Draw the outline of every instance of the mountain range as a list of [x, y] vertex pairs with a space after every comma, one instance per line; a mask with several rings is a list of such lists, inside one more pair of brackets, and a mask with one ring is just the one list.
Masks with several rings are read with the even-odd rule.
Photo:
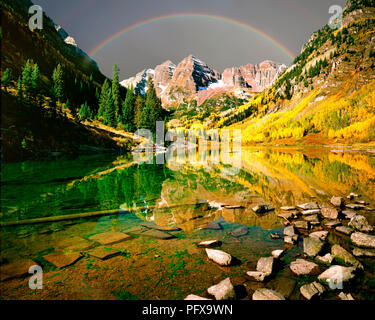
[[132, 85], [138, 92], [143, 93], [147, 90], [146, 85], [148, 77], [152, 78], [159, 98], [161, 98], [164, 108], [176, 107], [186, 99], [195, 99], [198, 106], [214, 95], [219, 93], [232, 92], [238, 96], [242, 96], [248, 93], [260, 92], [272, 85], [276, 78], [288, 68], [283, 64], [267, 60], [256, 65], [250, 64], [238, 67], [233, 67], [225, 69], [222, 74], [217, 71], [204, 62], [193, 55], [189, 55], [176, 65], [172, 61], [168, 60], [157, 66], [153, 69], [145, 69], [134, 76], [119, 83], [128, 89]]

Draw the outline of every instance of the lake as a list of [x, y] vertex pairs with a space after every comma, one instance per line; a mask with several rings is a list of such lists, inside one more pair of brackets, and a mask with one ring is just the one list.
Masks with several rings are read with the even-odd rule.
[[[207, 297], [206, 289], [229, 276], [240, 299], [248, 299], [253, 291], [263, 286], [274, 289], [290, 299], [300, 299], [299, 287], [312, 279], [298, 277], [291, 273], [288, 264], [303, 255], [302, 237], [295, 245], [284, 244], [282, 237], [285, 220], [277, 216], [283, 210], [279, 208], [314, 201], [320, 204], [328, 204], [332, 195], [345, 197], [353, 191], [370, 206], [375, 207], [375, 153], [333, 147], [275, 148], [242, 147], [241, 153], [234, 153], [224, 162], [221, 155], [205, 150], [187, 161], [185, 155], [180, 155], [168, 163], [161, 164], [137, 163], [131, 155], [120, 157], [108, 154], [2, 164], [1, 181], [1, 222], [40, 218], [121, 209], [116, 214], [6, 227], [1, 228], [1, 266], [30, 259], [43, 267], [43, 290], [31, 290], [28, 286], [28, 277], [15, 277], [2, 282], [2, 299], [182, 299], [191, 293]], [[258, 259], [271, 253], [274, 249], [286, 249], [284, 256], [278, 261], [275, 274], [264, 283], [249, 281], [245, 271], [255, 270]], [[365, 299], [375, 298], [374, 258], [359, 258], [365, 269], [350, 289], [357, 297]], [[235, 257], [231, 266], [220, 266], [207, 259], [206, 251], [195, 244], [210, 239], [221, 240], [221, 249]], [[129, 234], [129, 239], [115, 243], [101, 245], [89, 238], [105, 232]], [[73, 252], [80, 257], [61, 268], [57, 267], [49, 257]], [[335, 231], [330, 231], [328, 243], [338, 243], [350, 251], [352, 247], [347, 237]], [[251, 209], [260, 204], [272, 204], [275, 210], [258, 215]], [[101, 259], [94, 255], [99, 246], [114, 254]], [[374, 212], [359, 210], [373, 226], [375, 222]], [[273, 233], [278, 233], [282, 239], [271, 239]], [[331, 291], [326, 298], [336, 299], [336, 295]]]

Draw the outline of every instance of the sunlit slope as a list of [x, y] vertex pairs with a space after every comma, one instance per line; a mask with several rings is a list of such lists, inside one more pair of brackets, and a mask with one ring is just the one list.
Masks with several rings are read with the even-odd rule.
[[375, 7], [368, 7], [363, 9], [351, 11], [344, 16], [344, 26], [338, 30], [333, 30], [327, 26], [313, 34], [311, 38], [293, 64], [278, 80], [271, 88], [254, 97], [249, 103], [240, 107], [234, 116], [224, 118], [218, 122], [219, 127], [242, 128], [242, 141], [246, 143], [296, 143], [311, 140], [319, 143], [340, 142], [347, 143], [375, 141]]

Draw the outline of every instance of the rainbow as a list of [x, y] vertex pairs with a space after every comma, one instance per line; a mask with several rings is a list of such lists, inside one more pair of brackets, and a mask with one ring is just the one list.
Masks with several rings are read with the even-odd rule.
[[203, 18], [221, 21], [228, 22], [232, 24], [236, 25], [251, 31], [265, 39], [269, 41], [293, 60], [294, 58], [294, 54], [284, 46], [276, 40], [271, 37], [267, 34], [252, 26], [241, 21], [226, 17], [222, 16], [208, 14], [194, 13], [186, 13], [182, 14], [172, 14], [160, 16], [148, 19], [131, 25], [124, 28], [103, 41], [88, 53], [91, 57], [95, 57], [97, 53], [128, 32], [152, 23], [173, 19], [180, 18], [184, 17]]

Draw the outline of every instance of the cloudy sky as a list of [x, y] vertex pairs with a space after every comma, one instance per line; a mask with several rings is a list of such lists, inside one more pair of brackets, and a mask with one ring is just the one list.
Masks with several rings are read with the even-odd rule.
[[[130, 26], [140, 24], [144, 21], [162, 16], [178, 15], [178, 17], [170, 17], [141, 25], [124, 33], [97, 52], [94, 57], [103, 73], [110, 77], [113, 63], [117, 63], [120, 68], [120, 79], [128, 78], [145, 68], [152, 68], [166, 60], [171, 60], [176, 64], [189, 54], [193, 54], [220, 72], [227, 67], [244, 65], [250, 63], [255, 64], [268, 59], [288, 64], [293, 61], [288, 52], [298, 56], [302, 45], [309, 39], [312, 32], [327, 24], [331, 15], [328, 11], [331, 5], [345, 5], [346, 0], [179, 0], [68, 0], [61, 1], [51, 0], [33, 0], [35, 4], [41, 5], [46, 14], [59, 24], [72, 36], [83, 50], [90, 53], [102, 43], [120, 31]], [[239, 23], [230, 22], [234, 20]]]

